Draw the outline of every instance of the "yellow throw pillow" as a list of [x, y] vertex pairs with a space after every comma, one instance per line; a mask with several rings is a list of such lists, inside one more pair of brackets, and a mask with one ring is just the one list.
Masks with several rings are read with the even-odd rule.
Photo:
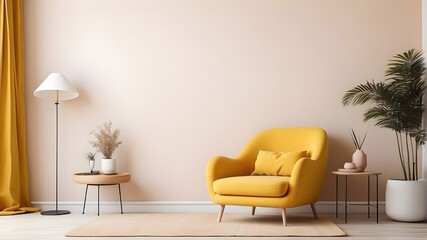
[[260, 175], [283, 176], [290, 176], [294, 166], [297, 161], [301, 158], [306, 157], [307, 151], [280, 152], [273, 152], [260, 150], [257, 157], [255, 164], [255, 169], [252, 175]]

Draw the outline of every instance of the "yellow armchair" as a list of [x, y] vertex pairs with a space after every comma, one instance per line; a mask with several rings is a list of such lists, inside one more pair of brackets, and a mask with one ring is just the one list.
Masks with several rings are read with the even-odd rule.
[[[233, 159], [221, 156], [215, 157], [208, 162], [206, 173], [206, 181], [209, 194], [213, 202], [221, 206], [217, 221], [220, 222], [226, 205], [251, 206], [253, 216], [256, 207], [263, 207], [280, 208], [284, 226], [286, 226], [286, 208], [290, 208], [310, 204], [315, 218], [317, 217], [314, 203], [319, 199], [322, 189], [327, 162], [328, 147], [327, 134], [323, 129], [314, 127], [297, 127], [293, 128], [279, 128], [266, 130], [254, 136], [237, 157]], [[259, 151], [281, 152], [306, 151], [306, 156], [298, 159], [293, 167], [289, 176], [276, 176], [252, 175]]]

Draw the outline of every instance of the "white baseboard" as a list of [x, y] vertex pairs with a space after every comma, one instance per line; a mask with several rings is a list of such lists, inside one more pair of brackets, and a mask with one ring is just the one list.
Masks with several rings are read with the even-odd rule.
[[[176, 212], [188, 212], [192, 213], [203, 212], [219, 212], [219, 206], [209, 201], [127, 201], [123, 203], [123, 212], [163, 212], [167, 213]], [[120, 212], [120, 205], [118, 201], [110, 202], [100, 201], [100, 213], [111, 213]], [[316, 209], [318, 213], [335, 213], [335, 202], [331, 201], [322, 201], [316, 203]], [[58, 209], [63, 210], [69, 210], [72, 212], [82, 212], [83, 204], [82, 202], [59, 202]], [[33, 206], [41, 208], [43, 210], [50, 210], [55, 209], [55, 202], [34, 201], [32, 202]], [[229, 212], [242, 213], [251, 211], [250, 207], [232, 206], [227, 206], [225, 211]], [[311, 213], [311, 209], [309, 205], [287, 209], [287, 212], [292, 213]], [[350, 206], [347, 212], [354, 213], [367, 213], [367, 206]], [[89, 214], [97, 213], [97, 202], [87, 202], [85, 212]], [[257, 208], [257, 212], [264, 213], [278, 212], [278, 209], [268, 208]], [[379, 212], [384, 213], [385, 202], [379, 202]], [[344, 202], [339, 202], [339, 212], [344, 214]], [[365, 204], [361, 202], [349, 202], [350, 205]], [[375, 208], [371, 208], [371, 212], [376, 212]]]

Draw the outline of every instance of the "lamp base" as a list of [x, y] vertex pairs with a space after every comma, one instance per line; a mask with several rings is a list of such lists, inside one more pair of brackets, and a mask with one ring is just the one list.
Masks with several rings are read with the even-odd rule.
[[70, 211], [66, 210], [50, 210], [46, 211], [42, 211], [41, 214], [42, 215], [61, 215], [70, 214]]

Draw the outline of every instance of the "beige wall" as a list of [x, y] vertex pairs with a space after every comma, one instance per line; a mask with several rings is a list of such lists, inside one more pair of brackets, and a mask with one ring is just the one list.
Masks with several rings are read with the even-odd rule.
[[[329, 172], [342, 166], [345, 161], [350, 161], [354, 149], [349, 132], [352, 127], [361, 134], [368, 129], [368, 136], [364, 148], [369, 160], [368, 169], [384, 172], [380, 180], [380, 198], [384, 199], [385, 179], [401, 177], [393, 132], [362, 122], [362, 114], [366, 107], [342, 107], [340, 100], [345, 91], [366, 80], [382, 78], [388, 60], [395, 54], [412, 48], [421, 49], [421, 0], [315, 0], [295, 1], [195, 0], [191, 1], [99, 0], [24, 0], [26, 63], [25, 67], [28, 150], [32, 201], [54, 201], [54, 104], [34, 97], [32, 93], [50, 72], [62, 72], [80, 92], [80, 98], [60, 104], [60, 201], [81, 201], [84, 187], [72, 182], [72, 173], [88, 170], [84, 155], [90, 150], [88, 133], [100, 123], [109, 120], [120, 130], [123, 143], [115, 155], [118, 160], [118, 170], [132, 172], [132, 182], [123, 186], [124, 200], [181, 201], [202, 201], [209, 200], [205, 185], [204, 171], [207, 161], [215, 155], [235, 156], [250, 137], [257, 132], [267, 128], [295, 126], [322, 126], [329, 134], [330, 150], [327, 180], [322, 200], [329, 201], [334, 199], [334, 178]], [[362, 179], [356, 179], [350, 183], [354, 190], [351, 199], [360, 200], [366, 195], [360, 194]], [[105, 189], [103, 199], [116, 200], [115, 189]]]

